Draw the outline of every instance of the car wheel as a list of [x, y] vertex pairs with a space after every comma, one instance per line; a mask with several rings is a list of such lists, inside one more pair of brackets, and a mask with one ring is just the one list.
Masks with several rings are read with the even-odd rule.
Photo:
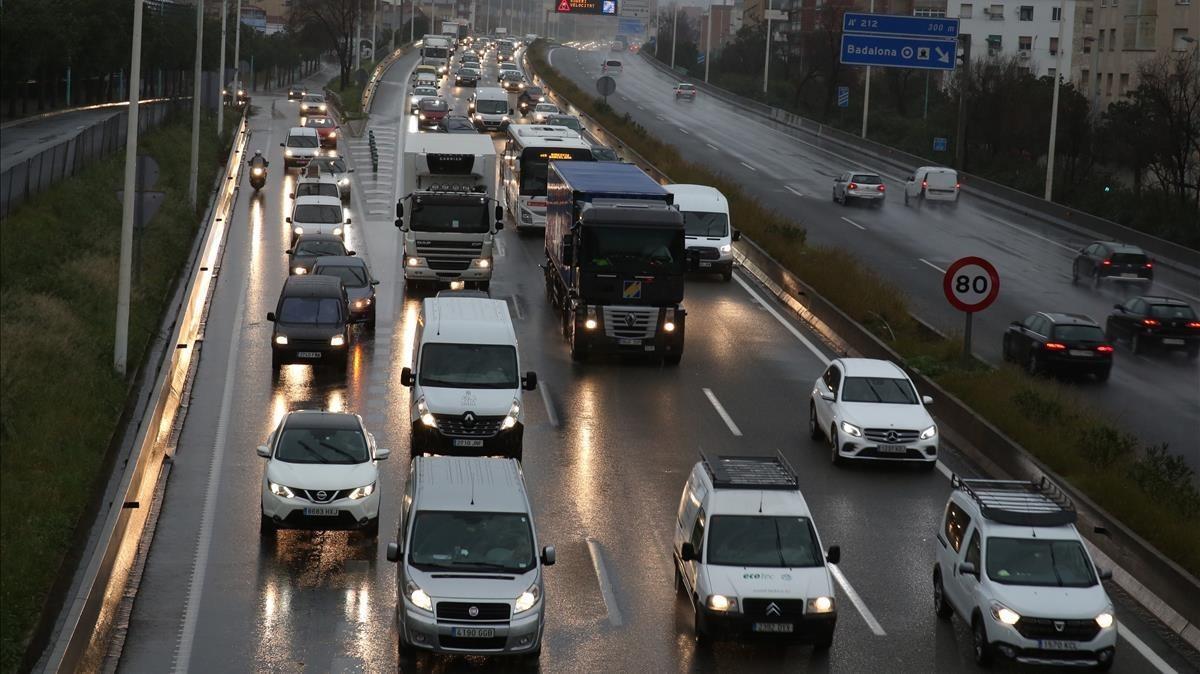
[[976, 664], [982, 667], [989, 667], [993, 660], [993, 648], [990, 642], [988, 642], [985, 627], [981, 617], [977, 615], [972, 623], [973, 641], [973, 653]]
[[837, 429], [835, 425], [831, 425], [828, 437], [831, 453], [831, 461], [833, 465], [838, 466], [842, 465], [844, 461], [840, 454], [839, 447], [839, 438]]
[[733, 277], [733, 269], [731, 265], [730, 268], [722, 272], [721, 277], [724, 282], [730, 282]]
[[273, 536], [276, 532], [278, 528], [275, 524], [273, 520], [260, 511], [260, 535], [267, 536]]
[[702, 611], [699, 600], [697, 599], [694, 611], [694, 637], [697, 645], [702, 646], [709, 644], [710, 638], [705, 629], [702, 622]]
[[1131, 351], [1135, 354], [1139, 354], [1145, 349], [1140, 335], [1135, 333], [1131, 336], [1130, 345]]
[[953, 608], [949, 603], [945, 595], [940, 569], [935, 569], [933, 577], [933, 598], [935, 613], [938, 618], [945, 620], [950, 618], [953, 612]]
[[676, 593], [679, 594], [685, 594], [686, 590], [682, 575], [679, 569], [678, 563], [673, 563], [674, 571], [674, 577]]
[[811, 439], [817, 441], [823, 439], [823, 434], [819, 426], [819, 424], [815, 410], [815, 403], [810, 401], [810, 409], [809, 430]]
[[1093, 270], [1092, 284], [1094, 288], [1099, 288], [1101, 283], [1102, 278], [1099, 268]]
[[1037, 375], [1041, 368], [1041, 364], [1036, 352], [1030, 352], [1026, 367], [1027, 372], [1031, 375]]
[[367, 525], [363, 530], [364, 535], [368, 537], [374, 539], [378, 537], [379, 529], [379, 518], [377, 517], [370, 520]]
[[572, 320], [570, 323], [570, 354], [573, 361], [578, 362], [583, 362], [586, 358], [586, 347], [579, 338], [576, 322]]

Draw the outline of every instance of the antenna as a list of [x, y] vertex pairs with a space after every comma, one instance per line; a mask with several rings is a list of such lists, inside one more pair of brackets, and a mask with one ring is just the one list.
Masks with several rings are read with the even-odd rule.
[[474, 479], [475, 469], [475, 465], [473, 462], [471, 465], [471, 469], [469, 472], [470, 476], [471, 488], [471, 496], [470, 505], [475, 506], [475, 495], [474, 491], [475, 487]]

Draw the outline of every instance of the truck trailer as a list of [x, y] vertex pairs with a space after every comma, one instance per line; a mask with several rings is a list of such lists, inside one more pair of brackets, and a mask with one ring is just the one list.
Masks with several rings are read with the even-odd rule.
[[468, 283], [480, 289], [487, 290], [492, 275], [494, 236], [502, 227], [503, 212], [497, 201], [497, 161], [494, 144], [487, 135], [409, 133], [407, 137], [401, 170], [404, 196], [397, 202], [395, 225], [401, 230], [403, 238], [403, 276], [407, 287], [422, 283], [431, 285]]
[[679, 364], [683, 351], [686, 313], [681, 304], [684, 294], [686, 259], [683, 215], [672, 206], [672, 195], [635, 165], [611, 162], [550, 161], [548, 170], [545, 245], [547, 259], [544, 268], [547, 296], [561, 316], [562, 331], [569, 343], [572, 360], [583, 361], [592, 353], [633, 354], [662, 358], [669, 365]]
[[449, 37], [442, 35], [428, 34], [423, 37], [420, 52], [422, 65], [431, 65], [436, 67], [442, 76], [448, 72], [450, 57], [453, 45]]

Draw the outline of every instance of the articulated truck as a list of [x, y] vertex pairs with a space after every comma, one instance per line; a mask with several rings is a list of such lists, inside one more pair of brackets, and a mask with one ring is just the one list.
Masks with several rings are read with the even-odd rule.
[[548, 171], [545, 246], [547, 259], [544, 269], [547, 294], [556, 310], [560, 312], [563, 333], [569, 342], [572, 359], [580, 362], [593, 353], [636, 354], [661, 358], [669, 365], [679, 364], [683, 351], [686, 313], [682, 305], [686, 268], [686, 254], [683, 215], [672, 206], [672, 195], [635, 165], [611, 162], [550, 161]]
[[403, 197], [397, 202], [395, 225], [401, 230], [403, 238], [403, 274], [406, 286], [450, 284], [454, 286], [469, 284], [483, 290], [487, 290], [492, 275], [494, 236], [502, 227], [503, 212], [497, 201], [497, 161], [494, 145], [488, 135], [411, 133], [407, 135], [402, 168]]

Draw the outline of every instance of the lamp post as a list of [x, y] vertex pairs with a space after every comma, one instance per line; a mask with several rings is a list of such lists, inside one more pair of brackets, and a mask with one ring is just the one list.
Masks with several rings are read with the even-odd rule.
[[[869, 104], [870, 86], [872, 70], [871, 66], [867, 66], [866, 71], [865, 80], [864, 97], [863, 112], [861, 130], [861, 137], [866, 140], [868, 128], [868, 116]], [[871, 0], [869, 12], [874, 14], [874, 0]]]
[[1063, 45], [1063, 25], [1066, 21], [1066, 14], [1065, 10], [1066, 0], [1062, 0], [1060, 4], [1060, 14], [1058, 42], [1059, 48], [1056, 53], [1056, 63], [1053, 87], [1052, 104], [1044, 195], [1045, 200], [1050, 201], [1052, 196], [1055, 161], [1056, 137], [1061, 69]]
[[671, 67], [674, 71], [676, 58], [677, 32], [678, 6], [673, 4], [672, 6], [673, 16], [672, 39]]
[[710, 62], [710, 54], [712, 35], [712, 17], [713, 7], [710, 3], [707, 18], [705, 52], [705, 69], [704, 80], [707, 84], [709, 80]]
[[240, 81], [240, 31], [241, 23], [240, 18], [241, 0], [237, 0], [236, 3], [234, 28], [235, 36], [234, 69], [234, 78], [235, 87]]
[[766, 23], [766, 32], [763, 82], [762, 87], [762, 91], [765, 97], [768, 91], [768, 84], [771, 44], [771, 12], [773, 11], [772, 0], [768, 0]]
[[[189, 176], [188, 196], [190, 205], [195, 209], [198, 198], [197, 194], [199, 145], [200, 116], [202, 89], [203, 25], [204, 16], [203, 11], [203, 0], [197, 0], [196, 11], [196, 38], [194, 72], [191, 150], [191, 162]], [[131, 89], [139, 86], [138, 81], [131, 79], [130, 83]], [[237, 90], [231, 92], [236, 98]]]
[[127, 134], [119, 261], [119, 277], [114, 346], [114, 369], [121, 378], [126, 376], [128, 332], [130, 305], [133, 228], [138, 135], [139, 87], [136, 83], [140, 82], [143, 0], [134, 0], [130, 73], [132, 85], [129, 89], [129, 100], [127, 118]]
[[[224, 77], [225, 65], [226, 67], [225, 57], [227, 26], [227, 0], [222, 0], [220, 46], [219, 52], [218, 85], [223, 92], [225, 86]], [[222, 136], [223, 130], [224, 96], [222, 93], [218, 106], [217, 127], [218, 137]]]

